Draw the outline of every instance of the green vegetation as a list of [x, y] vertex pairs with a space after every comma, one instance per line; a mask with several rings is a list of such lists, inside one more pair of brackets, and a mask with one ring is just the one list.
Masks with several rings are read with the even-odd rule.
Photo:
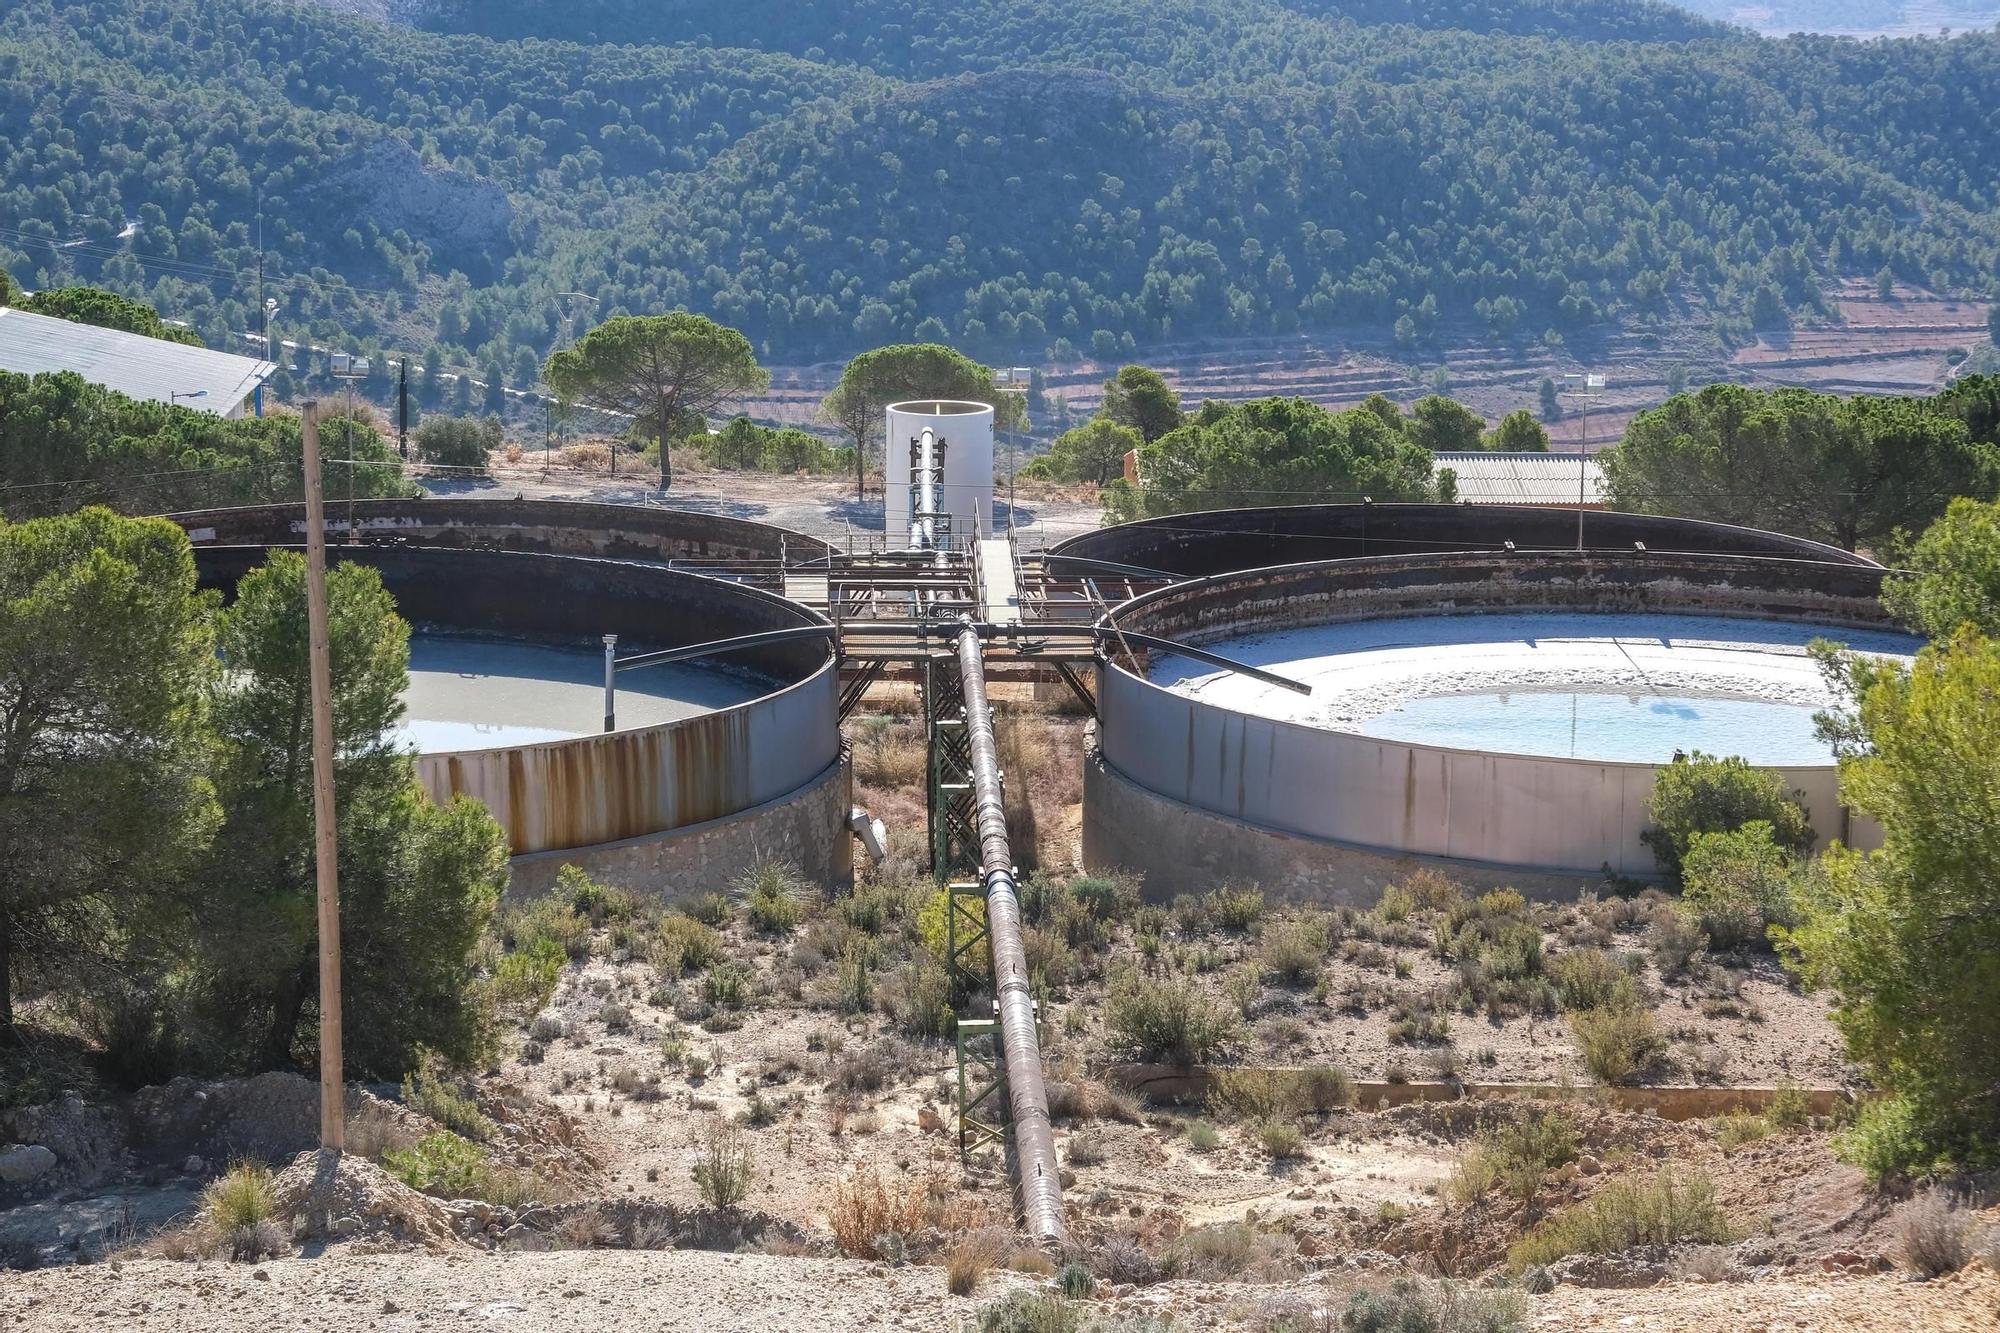
[[[1053, 352], [1127, 359], [1136, 343], [1371, 324], [1423, 347], [1448, 326], [1480, 326], [1501, 341], [1694, 314], [1725, 335], [1821, 317], [1826, 277], [1867, 272], [1990, 297], [1999, 238], [1991, 138], [1951, 133], [1994, 113], [2000, 38], [1973, 32], [1951, 42], [1759, 41], [1658, 5], [1446, 0], [1302, 5], [1253, 0], [1113, 0], [1081, 8], [1033, 0], [979, 0], [947, 11], [882, 0], [805, 11], [780, 3], [435, 4], [421, 33], [323, 8], [251, 0], [25, 0], [0, 25], [9, 59], [0, 70], [0, 264], [35, 289], [85, 278], [186, 319], [218, 348], [259, 327], [251, 286], [259, 195], [285, 331], [331, 345], [441, 345], [448, 363], [526, 388], [560, 327], [556, 292], [589, 292], [599, 314], [694, 309], [741, 330], [766, 357], [807, 362], [897, 340], [950, 341], [987, 361]], [[420, 173], [443, 207], [413, 208], [399, 187]]]
[[1140, 489], [1116, 482], [1105, 490], [1106, 513], [1116, 521], [1193, 510], [1339, 499], [1418, 500], [1452, 498], [1446, 485], [1433, 478], [1431, 454], [1407, 433], [1411, 422], [1394, 404], [1378, 397], [1352, 410], [1333, 412], [1300, 398], [1263, 398], [1236, 404], [1206, 403], [1186, 424], [1139, 448]]
[[1680, 908], [1699, 924], [1713, 946], [1721, 949], [1764, 945], [1770, 927], [1794, 924], [1790, 885], [1794, 870], [1792, 856], [1777, 842], [1769, 822], [1757, 820], [1730, 831], [1693, 834], [1682, 862], [1683, 893]]
[[777, 861], [765, 860], [755, 864], [741, 876], [732, 888], [744, 906], [746, 918], [753, 929], [769, 934], [786, 934], [796, 928], [805, 918], [817, 900], [816, 889], [791, 866]]
[[480, 419], [432, 417], [422, 422], [415, 433], [413, 442], [418, 456], [423, 462], [450, 467], [486, 471], [489, 452], [500, 447], [502, 440], [502, 426], [497, 416]]
[[164, 945], [151, 924], [175, 905], [174, 886], [213, 835], [221, 816], [212, 779], [211, 697], [216, 681], [213, 597], [197, 592], [193, 558], [185, 535], [165, 520], [124, 520], [100, 508], [69, 516], [0, 527], [0, 867], [0, 1036], [13, 1027], [13, 990], [89, 985], [117, 997], [120, 974]]
[[1921, 535], [1895, 563], [1910, 575], [1885, 582], [1883, 603], [1920, 633], [1935, 639], [1948, 639], [1963, 625], [1987, 635], [2000, 634], [2000, 504], [1960, 498], [1952, 500], [1944, 515]]
[[1611, 1182], [1585, 1201], [1563, 1210], [1508, 1248], [1508, 1263], [1514, 1270], [1545, 1265], [1572, 1254], [1612, 1254], [1643, 1245], [1671, 1245], [1686, 1242], [1722, 1243], [1732, 1238], [1730, 1227], [1715, 1198], [1714, 1184], [1705, 1173], [1664, 1168], [1650, 1180]]
[[1702, 833], [1733, 832], [1757, 820], [1767, 824], [1776, 847], [1794, 855], [1810, 849], [1815, 836], [1803, 806], [1787, 792], [1780, 777], [1770, 771], [1754, 768], [1739, 757], [1716, 758], [1697, 751], [1687, 756], [1677, 755], [1673, 763], [1660, 771], [1649, 800], [1649, 814], [1653, 824], [1642, 836], [1667, 875], [1678, 882], [1694, 837]]
[[[94, 503], [129, 512], [158, 512], [299, 500], [303, 490], [299, 420], [289, 416], [229, 420], [189, 408], [133, 401], [69, 373], [28, 377], [0, 371], [0, 487], [0, 516], [20, 520], [69, 512]], [[363, 424], [338, 418], [321, 422], [323, 480], [329, 494], [344, 494], [350, 475], [358, 497], [411, 494], [393, 465], [394, 446]], [[348, 456], [362, 461], [348, 468]]]
[[1976, 433], [1968, 413], [1979, 387], [1934, 399], [1878, 397], [1840, 398], [1793, 387], [1765, 391], [1718, 383], [1636, 416], [1619, 445], [1601, 456], [1614, 508], [1736, 523], [1809, 537], [1851, 549], [1880, 546], [1901, 529], [1921, 526], [1935, 519], [1954, 495], [1990, 499], [2000, 487], [2000, 453], [1991, 425]]
[[1629, 976], [1620, 979], [1607, 998], [1589, 1008], [1569, 1011], [1567, 1018], [1579, 1052], [1590, 1074], [1606, 1087], [1620, 1084], [1640, 1073], [1662, 1054], [1666, 1046], [1651, 1012]]
[[1474, 1204], [1496, 1186], [1524, 1204], [1533, 1204], [1548, 1173], [1578, 1157], [1578, 1144], [1575, 1126], [1561, 1111], [1531, 1116], [1486, 1132], [1461, 1154], [1448, 1186], [1453, 1200], [1462, 1205]]
[[1128, 973], [1114, 979], [1106, 1003], [1106, 1019], [1110, 1032], [1139, 1059], [1163, 1061], [1181, 1065], [1207, 1064], [1236, 1042], [1241, 1034], [1238, 1014], [1208, 996], [1190, 981], [1156, 980]]
[[1926, 648], [1908, 671], [1858, 660], [1850, 668], [1864, 750], [1841, 759], [1842, 793], [1848, 804], [1880, 821], [1885, 841], [1879, 853], [1835, 850], [1819, 859], [1794, 885], [1798, 925], [1774, 932], [1788, 963], [1810, 984], [1830, 986], [1840, 994], [1834, 1016], [1851, 1053], [1892, 1096], [1865, 1105], [1845, 1147], [1875, 1174], [1991, 1166], [2000, 1140], [2000, 1055], [1980, 1017], [2000, 1010], [2000, 800], [2000, 753], [1991, 741], [2000, 730], [2000, 644], [1969, 631]]
[[712, 1117], [704, 1127], [690, 1172], [703, 1203], [714, 1209], [733, 1209], [747, 1197], [756, 1175], [754, 1151], [749, 1139], [737, 1124], [721, 1117]]
[[1485, 1290], [1454, 1281], [1431, 1281], [1409, 1275], [1395, 1278], [1384, 1292], [1354, 1292], [1340, 1318], [1340, 1333], [1517, 1333], [1529, 1327], [1530, 1310], [1526, 1297], [1519, 1291]]
[[662, 489], [671, 488], [671, 440], [704, 429], [706, 414], [722, 404], [769, 385], [771, 376], [758, 364], [753, 348], [741, 332], [699, 315], [678, 311], [658, 316], [617, 316], [592, 330], [573, 347], [552, 354], [542, 372], [552, 390], [564, 403], [580, 403], [635, 419], [638, 430], [658, 444]]
[[937, 341], [882, 346], [854, 357], [844, 368], [839, 382], [822, 404], [821, 415], [840, 426], [854, 441], [858, 486], [872, 439], [884, 428], [884, 410], [892, 403], [930, 399], [977, 401], [994, 406], [996, 429], [1016, 428], [1022, 423], [1022, 404], [1015, 395], [998, 390], [992, 369]]
[[485, 1142], [495, 1134], [495, 1126], [478, 1108], [472, 1097], [441, 1067], [435, 1057], [419, 1051], [415, 1070], [403, 1077], [402, 1094], [404, 1104], [422, 1113], [462, 1138]]
[[190, 330], [165, 325], [152, 307], [108, 291], [85, 286], [74, 286], [39, 292], [12, 303], [18, 308], [28, 312], [152, 337], [198, 347], [203, 345], [199, 335]]
[[[317, 949], [310, 782], [300, 702], [308, 694], [303, 558], [281, 552], [243, 578], [231, 606], [197, 593], [188, 539], [170, 524], [92, 510], [0, 527], [0, 818], [0, 993], [0, 1026], [12, 1025], [16, 995], [45, 998], [98, 1046], [100, 1073], [127, 1086], [191, 1072], [296, 1068], [317, 1042]], [[390, 736], [407, 673], [407, 630], [373, 570], [342, 564], [329, 575], [335, 730], [350, 1074], [398, 1078], [432, 1050], [449, 1067], [477, 1058], [491, 1040], [491, 1010], [502, 994], [533, 996], [553, 959], [491, 985], [476, 979], [475, 958], [506, 876], [507, 842], [485, 808], [469, 800], [434, 806]]]
[[1100, 415], [1081, 426], [1069, 430], [1058, 437], [1048, 453], [1021, 469], [1021, 476], [1065, 482], [1084, 482], [1101, 485], [1123, 475], [1124, 456], [1140, 447], [1144, 439], [1137, 431]]
[[842, 471], [847, 465], [848, 451], [832, 449], [815, 435], [795, 428], [773, 429], [758, 425], [743, 415], [728, 421], [716, 434], [700, 440], [701, 453], [715, 466], [726, 470], [824, 474]]
[[271, 1221], [277, 1208], [271, 1172], [263, 1163], [242, 1160], [206, 1186], [202, 1194], [202, 1209], [204, 1220], [225, 1233]]

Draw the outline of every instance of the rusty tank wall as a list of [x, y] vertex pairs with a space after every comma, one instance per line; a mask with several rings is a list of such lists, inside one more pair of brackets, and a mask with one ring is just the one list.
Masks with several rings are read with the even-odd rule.
[[[1381, 857], [1426, 857], [1555, 877], [1592, 876], [1605, 864], [1622, 873], [1646, 876], [1656, 867], [1639, 837], [1656, 766], [1518, 755], [1392, 741], [1246, 714], [1164, 689], [1128, 667], [1122, 656], [1099, 664], [1099, 771], [1086, 786], [1084, 845], [1087, 862], [1143, 871], [1151, 892], [1171, 892], [1221, 868], [1267, 867], [1290, 886], [1380, 875]], [[1578, 610], [1743, 616], [1879, 629], [1894, 627], [1880, 604], [1881, 567], [1730, 556], [1526, 552], [1510, 555], [1376, 557], [1218, 576], [1173, 586], [1130, 602], [1117, 616], [1125, 628], [1197, 645], [1275, 629], [1405, 615]], [[1878, 833], [1839, 805], [1836, 769], [1830, 764], [1778, 770], [1804, 800], [1820, 834], [1868, 847]]]
[[[1510, 541], [1518, 549], [1575, 550], [1578, 518], [1573, 509], [1526, 506], [1485, 506], [1393, 503], [1279, 506], [1176, 514], [1109, 527], [1070, 538], [1049, 550], [1050, 569], [1056, 573], [1089, 573], [1079, 560], [1107, 561], [1190, 577], [1336, 559], [1503, 550]], [[1604, 511], [1585, 512], [1583, 543], [1588, 550], [1633, 552], [1638, 543], [1650, 551], [1776, 557], [1835, 564], [1872, 565], [1868, 560], [1836, 547], [1785, 535], [1719, 523]]]
[[[517, 855], [588, 848], [712, 823], [820, 785], [841, 764], [836, 666], [829, 641], [805, 640], [731, 656], [729, 663], [774, 679], [773, 691], [741, 704], [655, 726], [531, 745], [418, 756], [418, 775], [436, 799], [463, 793], [484, 801], [502, 824]], [[342, 544], [330, 548], [329, 558], [376, 568], [405, 618], [425, 627], [540, 643], [599, 649], [603, 633], [618, 633], [624, 654], [669, 648], [762, 631], [825, 623], [816, 613], [771, 593], [655, 566], [553, 555]], [[268, 554], [265, 546], [197, 546], [195, 556], [203, 584], [227, 590]], [[828, 837], [846, 838], [836, 823]]]
[[[361, 543], [404, 543], [430, 547], [498, 550], [702, 565], [717, 562], [805, 562], [830, 556], [833, 549], [821, 540], [777, 527], [741, 519], [651, 507], [564, 501], [455, 498], [357, 501], [351, 506], [334, 500], [326, 505], [326, 528], [331, 543], [345, 543], [351, 532]], [[296, 505], [268, 505], [183, 513], [169, 516], [187, 530], [195, 545], [286, 545], [305, 541], [303, 507]]]

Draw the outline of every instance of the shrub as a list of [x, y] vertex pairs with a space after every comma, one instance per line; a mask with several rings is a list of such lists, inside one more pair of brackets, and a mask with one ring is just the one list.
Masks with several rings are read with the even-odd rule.
[[745, 1002], [750, 978], [748, 969], [737, 963], [731, 962], [712, 967], [702, 979], [701, 998], [709, 1005], [723, 1009], [740, 1009]]
[[1138, 882], [1126, 877], [1099, 875], [1084, 875], [1071, 879], [1067, 885], [1067, 897], [1098, 921], [1111, 922], [1128, 918], [1139, 908]]
[[1072, 1134], [1066, 1144], [1065, 1160], [1073, 1167], [1091, 1167], [1103, 1164], [1108, 1155], [1105, 1143], [1101, 1135], [1086, 1131]]
[[928, 1187], [920, 1180], [906, 1180], [892, 1188], [873, 1164], [858, 1167], [847, 1179], [835, 1185], [828, 1218], [837, 1248], [848, 1258], [883, 1259], [902, 1246], [903, 1238], [922, 1230], [928, 1223]]
[[755, 1176], [754, 1152], [749, 1139], [736, 1124], [721, 1117], [713, 1117], [705, 1125], [691, 1170], [691, 1175], [702, 1200], [708, 1207], [720, 1210], [733, 1209], [747, 1197]]
[[946, 1250], [947, 1287], [951, 1294], [962, 1297], [972, 1296], [983, 1278], [1003, 1256], [1006, 1248], [1004, 1236], [996, 1236], [988, 1230], [982, 1229], [963, 1236]]
[[978, 1333], [1077, 1333], [1081, 1320], [1080, 1312], [1058, 1294], [1015, 1290], [999, 1301], [981, 1308], [977, 1322]]
[[1273, 1117], [1260, 1122], [1257, 1127], [1258, 1140], [1268, 1155], [1275, 1160], [1287, 1160], [1301, 1155], [1303, 1144], [1303, 1133], [1295, 1123], [1287, 1119]]
[[205, 1188], [202, 1195], [202, 1217], [209, 1226], [224, 1236], [271, 1221], [277, 1208], [272, 1173], [260, 1162], [238, 1161]]
[[1764, 1117], [1739, 1111], [1719, 1117], [1713, 1123], [1717, 1144], [1726, 1154], [1747, 1143], [1759, 1141], [1770, 1137], [1773, 1128]]
[[1295, 988], [1308, 986], [1317, 980], [1330, 944], [1328, 929], [1324, 921], [1314, 914], [1273, 926], [1265, 931], [1259, 951], [1259, 965], [1264, 976]]
[[391, 1150], [383, 1154], [384, 1167], [413, 1189], [448, 1199], [479, 1197], [489, 1173], [489, 1161], [483, 1149], [454, 1133], [438, 1132], [426, 1136], [408, 1150]]
[[1140, 1058], [1189, 1065], [1208, 1063], [1240, 1038], [1240, 1019], [1187, 981], [1146, 979], [1129, 973], [1114, 981], [1105, 1005], [1108, 1029]]
[[862, 937], [849, 940], [842, 952], [837, 974], [836, 999], [841, 1012], [852, 1014], [866, 1013], [871, 1008], [874, 994], [874, 964], [875, 952], [871, 942]]
[[1917, 1196], [1906, 1205], [1899, 1219], [1898, 1255], [1905, 1267], [1927, 1278], [1937, 1278], [1957, 1272], [1968, 1264], [1972, 1257], [1972, 1232], [1969, 1218], [1941, 1191], [1934, 1189]]
[[558, 871], [554, 894], [557, 898], [566, 898], [573, 911], [588, 919], [593, 927], [601, 927], [609, 920], [628, 921], [637, 911], [636, 901], [630, 892], [598, 882], [579, 866], [564, 864]]
[[1064, 1297], [1077, 1300], [1088, 1299], [1095, 1291], [1095, 1279], [1089, 1267], [1080, 1260], [1072, 1259], [1064, 1264], [1057, 1274], [1055, 1281], [1056, 1288]]
[[950, 978], [942, 963], [926, 951], [920, 952], [899, 971], [888, 1004], [900, 1030], [912, 1037], [941, 1038], [953, 1032], [956, 1020], [952, 1002]]
[[1392, 1012], [1392, 1020], [1388, 1033], [1388, 1040], [1393, 1043], [1412, 1044], [1437, 1044], [1446, 1041], [1449, 1035], [1449, 1015], [1443, 1003], [1443, 997], [1435, 995], [1418, 999], [1403, 998], [1397, 1001]]
[[405, 1076], [402, 1086], [402, 1097], [405, 1104], [462, 1137], [483, 1142], [493, 1137], [494, 1126], [465, 1092], [446, 1077], [437, 1058], [419, 1049], [419, 1067]]
[[1643, 1005], [1628, 977], [1609, 1000], [1593, 1008], [1570, 1013], [1568, 1018], [1583, 1061], [1593, 1077], [1606, 1086], [1616, 1085], [1652, 1063], [1664, 1047], [1650, 1010]]
[[1603, 950], [1586, 948], [1568, 951], [1551, 959], [1548, 964], [1549, 974], [1556, 987], [1562, 1008], [1571, 1011], [1596, 1008], [1612, 999], [1621, 984], [1629, 984], [1625, 971], [1613, 957]]
[[495, 965], [492, 987], [495, 1003], [502, 1008], [525, 1014], [533, 1013], [546, 1006], [553, 997], [568, 958], [562, 947], [553, 939], [541, 936], [529, 948], [503, 955]]
[[1612, 1181], [1586, 1201], [1562, 1210], [1510, 1247], [1507, 1262], [1516, 1271], [1533, 1266], [1545, 1266], [1571, 1254], [1613, 1254], [1642, 1245], [1668, 1246], [1687, 1242], [1722, 1243], [1731, 1239], [1730, 1228], [1716, 1201], [1713, 1184], [1706, 1174], [1695, 1170], [1682, 1175], [1666, 1167], [1649, 1181]]
[[752, 928], [767, 934], [787, 934], [805, 918], [816, 896], [812, 887], [795, 869], [777, 862], [767, 860], [756, 863], [737, 880], [735, 890], [745, 905], [747, 919]]
[[1288, 1233], [1261, 1230], [1244, 1222], [1227, 1222], [1198, 1227], [1183, 1234], [1167, 1254], [1166, 1261], [1185, 1275], [1199, 1280], [1223, 1281], [1254, 1271], [1274, 1281], [1290, 1276], [1297, 1253], [1296, 1243]]
[[1698, 922], [1714, 945], [1721, 948], [1751, 946], [1766, 948], [1768, 927], [1795, 925], [1790, 892], [1792, 861], [1767, 822], [1757, 819], [1734, 831], [1693, 834], [1682, 862], [1683, 910]]
[[1383, 888], [1373, 913], [1379, 921], [1397, 923], [1406, 920], [1415, 908], [1415, 899], [1411, 892], [1399, 885], [1391, 885]]
[[723, 958], [723, 943], [719, 934], [710, 926], [682, 912], [675, 911], [666, 913], [660, 920], [651, 948], [651, 958], [656, 968], [665, 976], [673, 978], [706, 970]]
[[1739, 757], [1717, 758], [1696, 752], [1660, 770], [1648, 804], [1653, 826], [1642, 835], [1665, 873], [1677, 882], [1695, 834], [1735, 831], [1754, 821], [1768, 822], [1775, 845], [1794, 855], [1809, 850], [1815, 837], [1803, 806], [1787, 792], [1781, 779], [1770, 771], [1754, 768]]
[[1340, 1318], [1340, 1333], [1517, 1333], [1529, 1326], [1529, 1308], [1525, 1296], [1518, 1291], [1484, 1290], [1451, 1281], [1433, 1281], [1409, 1276], [1396, 1278], [1385, 1292], [1354, 1292]]
[[1812, 1117], [1810, 1099], [1805, 1089], [1788, 1082], [1776, 1087], [1764, 1113], [1764, 1117], [1774, 1129], [1789, 1131], [1807, 1127]]
[[420, 424], [414, 436], [417, 455], [423, 462], [443, 466], [486, 470], [488, 451], [498, 448], [502, 441], [502, 426], [497, 416], [478, 419], [430, 416]]
[[1576, 1158], [1578, 1145], [1575, 1127], [1568, 1117], [1557, 1111], [1527, 1117], [1484, 1133], [1457, 1161], [1449, 1187], [1453, 1197], [1462, 1204], [1473, 1203], [1496, 1185], [1504, 1188], [1507, 1194], [1526, 1203], [1535, 1199], [1548, 1172]]
[[1213, 1151], [1220, 1146], [1220, 1135], [1214, 1126], [1206, 1121], [1197, 1119], [1189, 1122], [1186, 1130], [1190, 1148], [1195, 1152], [1205, 1153]]
[[1273, 1118], [1287, 1118], [1309, 1112], [1324, 1113], [1345, 1105], [1351, 1097], [1351, 1085], [1343, 1072], [1332, 1066], [1319, 1066], [1301, 1070], [1257, 1068], [1215, 1070], [1209, 1098], [1244, 1120], [1256, 1121]]
[[1709, 939], [1699, 925], [1672, 908], [1664, 906], [1654, 912], [1649, 924], [1647, 938], [1648, 953], [1663, 977], [1668, 980], [1676, 980], [1700, 969]]
[[688, 916], [705, 925], [718, 928], [732, 919], [733, 911], [729, 898], [720, 892], [708, 891], [689, 899], [683, 909]]
[[1400, 882], [1400, 888], [1417, 909], [1440, 913], [1449, 911], [1464, 901], [1464, 888], [1458, 882], [1431, 868], [1425, 867], [1413, 871]]
[[503, 921], [502, 943], [517, 952], [534, 952], [542, 940], [549, 940], [571, 960], [581, 960], [589, 957], [591, 928], [588, 920], [576, 912], [567, 898], [558, 891], [544, 896]]
[[1262, 891], [1254, 887], [1225, 885], [1210, 892], [1204, 900], [1205, 916], [1223, 931], [1239, 934], [1247, 933], [1258, 921], [1264, 912], [1265, 900]]

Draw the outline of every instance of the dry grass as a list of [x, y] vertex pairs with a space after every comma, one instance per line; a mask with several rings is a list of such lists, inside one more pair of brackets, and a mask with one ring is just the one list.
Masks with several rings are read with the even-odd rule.
[[839, 1251], [850, 1258], [883, 1259], [885, 1238], [906, 1236], [924, 1228], [931, 1213], [931, 1182], [918, 1178], [889, 1183], [875, 1164], [859, 1166], [847, 1179], [835, 1186], [827, 1217]]
[[961, 1237], [948, 1248], [945, 1258], [948, 1290], [954, 1295], [963, 1297], [972, 1295], [986, 1275], [1009, 1255], [1012, 1248], [1011, 1237], [998, 1228], [980, 1228]]
[[1973, 1250], [1971, 1228], [1967, 1216], [1942, 1191], [1932, 1190], [1916, 1197], [1904, 1209], [1900, 1217], [1898, 1255], [1906, 1268], [1927, 1278], [1935, 1278], [1957, 1272], [1971, 1261]]

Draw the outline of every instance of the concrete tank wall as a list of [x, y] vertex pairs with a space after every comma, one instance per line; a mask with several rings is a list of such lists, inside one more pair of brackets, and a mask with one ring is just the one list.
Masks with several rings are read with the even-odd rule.
[[952, 401], [919, 401], [888, 406], [885, 442], [885, 531], [890, 547], [900, 547], [907, 533], [911, 504], [911, 440], [930, 427], [945, 441], [943, 506], [952, 516], [951, 544], [961, 548], [980, 534], [991, 530], [994, 453], [994, 408], [984, 403]]
[[[352, 506], [352, 530], [364, 543], [405, 542], [426, 546], [687, 563], [787, 561], [796, 564], [830, 555], [833, 549], [821, 540], [774, 526], [733, 518], [649, 507], [560, 501], [500, 499], [357, 500]], [[196, 545], [286, 545], [305, 541], [304, 509], [297, 505], [268, 505], [172, 514]], [[332, 543], [344, 543], [350, 531], [348, 504], [333, 500], [326, 505], [326, 530]]]
[[[1423, 504], [1279, 506], [1179, 514], [1114, 526], [1075, 536], [1050, 549], [1052, 572], [1090, 572], [1070, 559], [1106, 561], [1196, 577], [1241, 570], [1347, 558], [1502, 550], [1511, 541], [1517, 549], [1573, 550], [1578, 539], [1575, 510], [1529, 506], [1478, 506]], [[1836, 547], [1771, 532], [1693, 520], [1590, 510], [1583, 516], [1586, 549], [1630, 552], [1641, 542], [1650, 551], [1781, 557], [1822, 563], [1872, 565], [1868, 560]]]
[[[437, 800], [463, 793], [484, 801], [506, 829], [515, 854], [572, 850], [684, 829], [739, 814], [818, 783], [840, 758], [837, 671], [829, 642], [811, 639], [732, 656], [727, 663], [766, 674], [781, 683], [773, 692], [732, 707], [651, 727], [533, 745], [421, 755], [417, 775]], [[755, 589], [651, 566], [548, 555], [359, 545], [333, 547], [329, 558], [375, 567], [406, 618], [427, 626], [536, 642], [598, 647], [602, 633], [619, 634], [621, 654], [667, 648], [754, 632], [826, 622], [808, 609]], [[228, 589], [267, 555], [267, 547], [209, 547], [194, 552], [203, 584]], [[846, 838], [836, 824], [828, 836]]]
[[[1155, 686], [1120, 662], [1099, 668], [1099, 746], [1105, 766], [1132, 786], [1167, 799], [1156, 813], [1129, 799], [1085, 804], [1085, 852], [1146, 872], [1155, 884], [1184, 882], [1193, 867], [1230, 859], [1227, 836], [1177, 815], [1174, 803], [1218, 815], [1242, 829], [1244, 862], [1269, 859], [1268, 833], [1387, 855], [1436, 857], [1560, 876], [1611, 868], [1623, 874], [1652, 875], [1657, 864], [1639, 838], [1657, 766], [1453, 750], [1379, 739], [1235, 712]], [[1281, 628], [1396, 615], [1548, 610], [1691, 612], [1882, 628], [1891, 623], [1878, 602], [1881, 568], [1721, 556], [1584, 556], [1536, 552], [1508, 557], [1391, 557], [1300, 566], [1201, 580], [1137, 599], [1118, 618], [1129, 629], [1196, 644]], [[1778, 770], [1800, 794], [1820, 835], [1868, 847], [1879, 838], [1873, 826], [1850, 820], [1838, 800], [1836, 769], [1830, 765]], [[1284, 864], [1296, 865], [1299, 846], [1281, 849]]]

